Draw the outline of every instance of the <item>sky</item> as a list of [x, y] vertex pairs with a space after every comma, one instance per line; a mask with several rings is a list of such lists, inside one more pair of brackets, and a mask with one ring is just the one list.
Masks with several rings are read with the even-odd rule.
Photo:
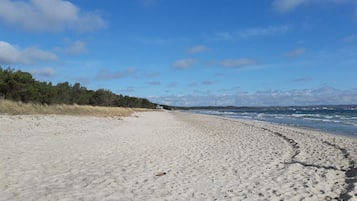
[[157, 103], [180, 106], [228, 106], [271, 106], [337, 104], [357, 104], [357, 0], [351, 0], [173, 0], [111, 0], [99, 1], [77, 0], [68, 1], [60, 0], [0, 0], [0, 65], [4, 68], [8, 67], [32, 73], [36, 79], [54, 84], [67, 81], [73, 84], [78, 82], [89, 89], [108, 89], [114, 93], [145, 98]]

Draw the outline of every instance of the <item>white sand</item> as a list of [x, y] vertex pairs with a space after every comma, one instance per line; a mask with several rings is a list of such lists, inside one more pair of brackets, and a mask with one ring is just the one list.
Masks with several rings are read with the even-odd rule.
[[[357, 139], [325, 134], [311, 131], [262, 123], [174, 112], [146, 112], [127, 118], [107, 118], [60, 116], [0, 116], [0, 200], [126, 200], [330, 200], [336, 198], [346, 198], [357, 201], [356, 173], [357, 169]], [[167, 174], [160, 176], [155, 176], [163, 172]]]

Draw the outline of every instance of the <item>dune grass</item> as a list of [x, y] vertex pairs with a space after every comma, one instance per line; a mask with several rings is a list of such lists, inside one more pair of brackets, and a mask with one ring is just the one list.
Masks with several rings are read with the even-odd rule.
[[85, 105], [87, 106], [77, 105], [45, 105], [29, 103], [24, 103], [5, 100], [0, 100], [0, 114], [15, 115], [32, 115], [43, 114], [47, 115], [51, 114], [64, 115], [87, 116], [97, 116], [101, 117], [114, 116], [129, 116], [136, 112], [141, 112], [148, 111], [148, 109], [136, 108], [109, 107], [91, 106]]

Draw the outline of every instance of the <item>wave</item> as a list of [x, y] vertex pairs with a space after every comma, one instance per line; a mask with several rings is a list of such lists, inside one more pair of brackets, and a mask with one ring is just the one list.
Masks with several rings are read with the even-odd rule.
[[350, 135], [357, 136], [357, 110], [337, 109], [328, 107], [298, 108], [291, 107], [282, 109], [280, 108], [275, 109], [269, 108], [261, 108], [254, 110], [196, 110], [192, 112], [211, 115], [223, 116], [231, 118], [237, 118], [251, 120], [257, 120], [290, 125], [297, 126], [308, 127], [321, 130], [328, 131]]

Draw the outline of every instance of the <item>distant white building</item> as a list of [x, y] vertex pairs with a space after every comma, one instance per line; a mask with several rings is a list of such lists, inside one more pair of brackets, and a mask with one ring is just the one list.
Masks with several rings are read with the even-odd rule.
[[163, 109], [163, 106], [162, 106], [158, 104], [156, 107], [156, 109], [161, 110]]

